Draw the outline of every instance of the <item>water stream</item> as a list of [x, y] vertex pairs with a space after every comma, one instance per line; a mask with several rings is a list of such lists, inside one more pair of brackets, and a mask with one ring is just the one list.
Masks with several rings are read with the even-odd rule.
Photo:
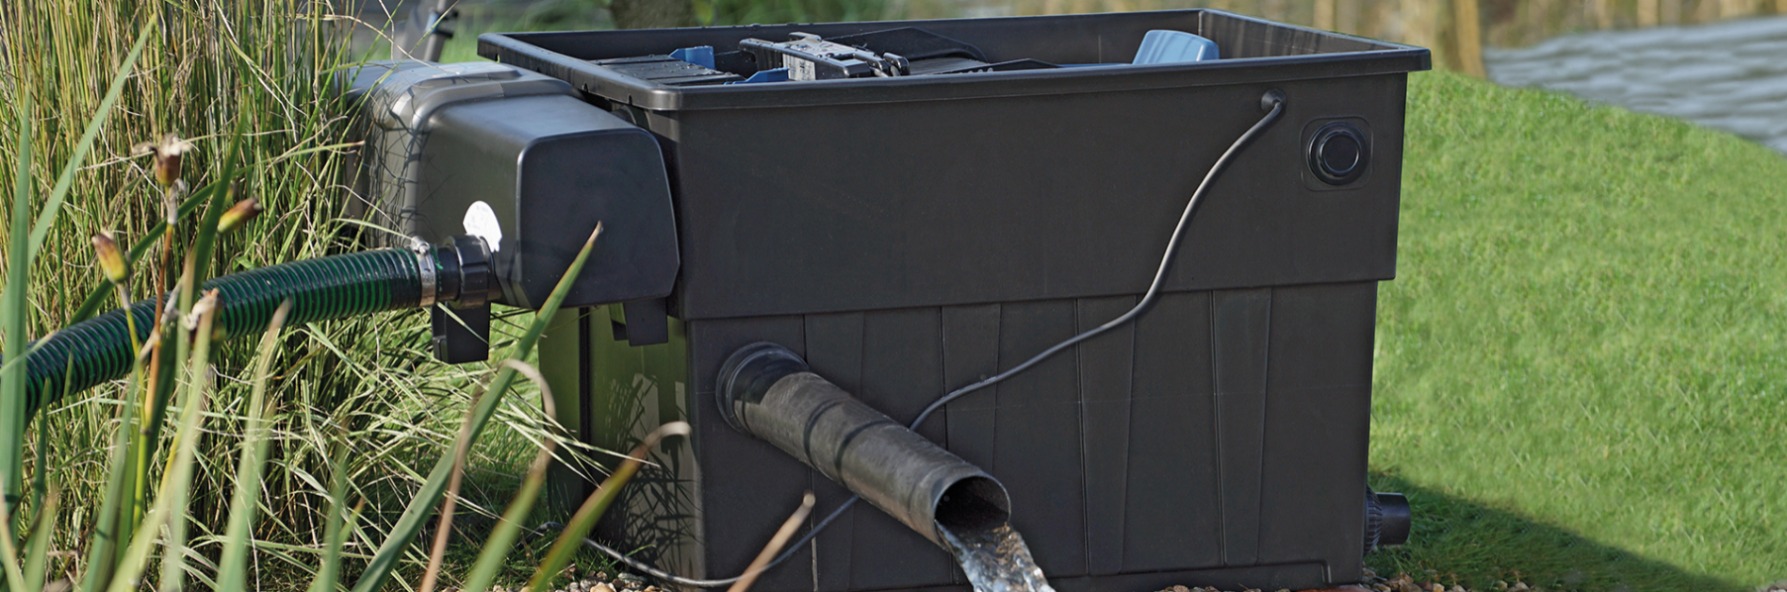
[[1054, 592], [1040, 568], [1035, 562], [1021, 535], [1007, 523], [991, 529], [974, 529], [968, 532], [956, 533], [938, 524], [937, 530], [942, 534], [952, 553], [957, 559], [976, 592]]

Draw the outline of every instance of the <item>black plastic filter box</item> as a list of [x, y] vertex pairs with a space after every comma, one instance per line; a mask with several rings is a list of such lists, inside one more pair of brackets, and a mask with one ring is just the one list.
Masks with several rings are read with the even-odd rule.
[[[1261, 95], [1276, 88], [1286, 97], [1285, 114], [1222, 175], [1192, 224], [1157, 308], [1135, 321], [996, 387], [955, 402], [919, 431], [998, 477], [1010, 491], [1014, 521], [1057, 589], [1146, 590], [1173, 584], [1303, 588], [1357, 581], [1361, 575], [1376, 284], [1394, 277], [1407, 73], [1429, 68], [1428, 51], [1207, 10], [1069, 16], [493, 35], [480, 38], [481, 55], [566, 81], [592, 102], [657, 135], [669, 173], [682, 264], [668, 303], [670, 341], [631, 346], [621, 306], [565, 314], [540, 347], [562, 419], [590, 443], [622, 451], [659, 423], [686, 418], [695, 434], [663, 451], [602, 528], [604, 536], [687, 577], [724, 577], [741, 572], [807, 490], [816, 491], [821, 515], [848, 494], [767, 444], [733, 431], [716, 413], [713, 390], [721, 361], [742, 345], [769, 340], [797, 351], [818, 372], [899, 421], [911, 418], [936, 395], [993, 373], [1127, 310], [1145, 289], [1185, 201], [1221, 152], [1261, 116]], [[992, 60], [1030, 58], [1058, 64], [1127, 63], [1152, 28], [1192, 32], [1216, 41], [1223, 59], [1192, 64], [1039, 70], [807, 82], [669, 87], [620, 74], [592, 60], [660, 54], [695, 44], [734, 49], [743, 38], [785, 39], [795, 31], [833, 37], [910, 25], [976, 45]], [[966, 589], [948, 555], [871, 507], [858, 505], [798, 557], [761, 578], [759, 591]], [[1325, 180], [1315, 146], [1337, 123], [1357, 133], [1359, 171]]]

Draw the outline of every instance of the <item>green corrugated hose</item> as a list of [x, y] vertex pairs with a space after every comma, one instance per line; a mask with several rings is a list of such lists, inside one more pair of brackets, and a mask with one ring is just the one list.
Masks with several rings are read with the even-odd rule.
[[[218, 324], [228, 336], [258, 334], [264, 331], [282, 301], [294, 301], [285, 325], [359, 316], [378, 312], [415, 308], [421, 305], [423, 286], [417, 253], [402, 249], [385, 249], [326, 257], [276, 265], [217, 278], [205, 283], [203, 288], [220, 290]], [[132, 342], [126, 310], [119, 309], [63, 329], [37, 344], [28, 359], [27, 406], [34, 414], [39, 404], [79, 391], [126, 376], [132, 365]], [[153, 324], [154, 301], [143, 301], [129, 308], [141, 336], [146, 336]]]

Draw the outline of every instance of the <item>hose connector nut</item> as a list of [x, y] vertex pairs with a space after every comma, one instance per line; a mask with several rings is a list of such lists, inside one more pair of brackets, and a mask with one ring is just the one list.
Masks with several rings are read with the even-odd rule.
[[434, 258], [438, 268], [435, 299], [468, 308], [488, 304], [496, 285], [490, 247], [481, 237], [459, 235], [435, 248]]

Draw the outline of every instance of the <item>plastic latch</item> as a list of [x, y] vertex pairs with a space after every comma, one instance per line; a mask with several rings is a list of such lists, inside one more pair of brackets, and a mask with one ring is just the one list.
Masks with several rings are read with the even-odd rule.
[[611, 328], [614, 339], [627, 341], [632, 346], [654, 345], [668, 342], [669, 338], [667, 303], [664, 299], [645, 300], [624, 302], [618, 307], [611, 307]]
[[744, 84], [774, 82], [785, 82], [789, 80], [789, 70], [785, 67], [779, 67], [770, 69], [760, 70], [754, 73], [745, 80], [724, 83], [729, 85], [734, 84]]
[[1219, 50], [1215, 42], [1207, 38], [1186, 32], [1171, 30], [1151, 30], [1146, 33], [1133, 61], [1132, 65], [1185, 63], [1219, 59]]
[[674, 50], [670, 53], [670, 57], [711, 69], [715, 69], [715, 54], [712, 46], [693, 46]]
[[428, 28], [429, 34], [438, 35], [447, 39], [453, 38], [455, 33], [453, 23], [460, 15], [460, 11], [456, 6], [445, 11], [433, 10], [429, 13]]
[[450, 364], [459, 364], [488, 360], [491, 308], [488, 304], [465, 307], [452, 306], [442, 303], [430, 308], [431, 344], [435, 359]]

